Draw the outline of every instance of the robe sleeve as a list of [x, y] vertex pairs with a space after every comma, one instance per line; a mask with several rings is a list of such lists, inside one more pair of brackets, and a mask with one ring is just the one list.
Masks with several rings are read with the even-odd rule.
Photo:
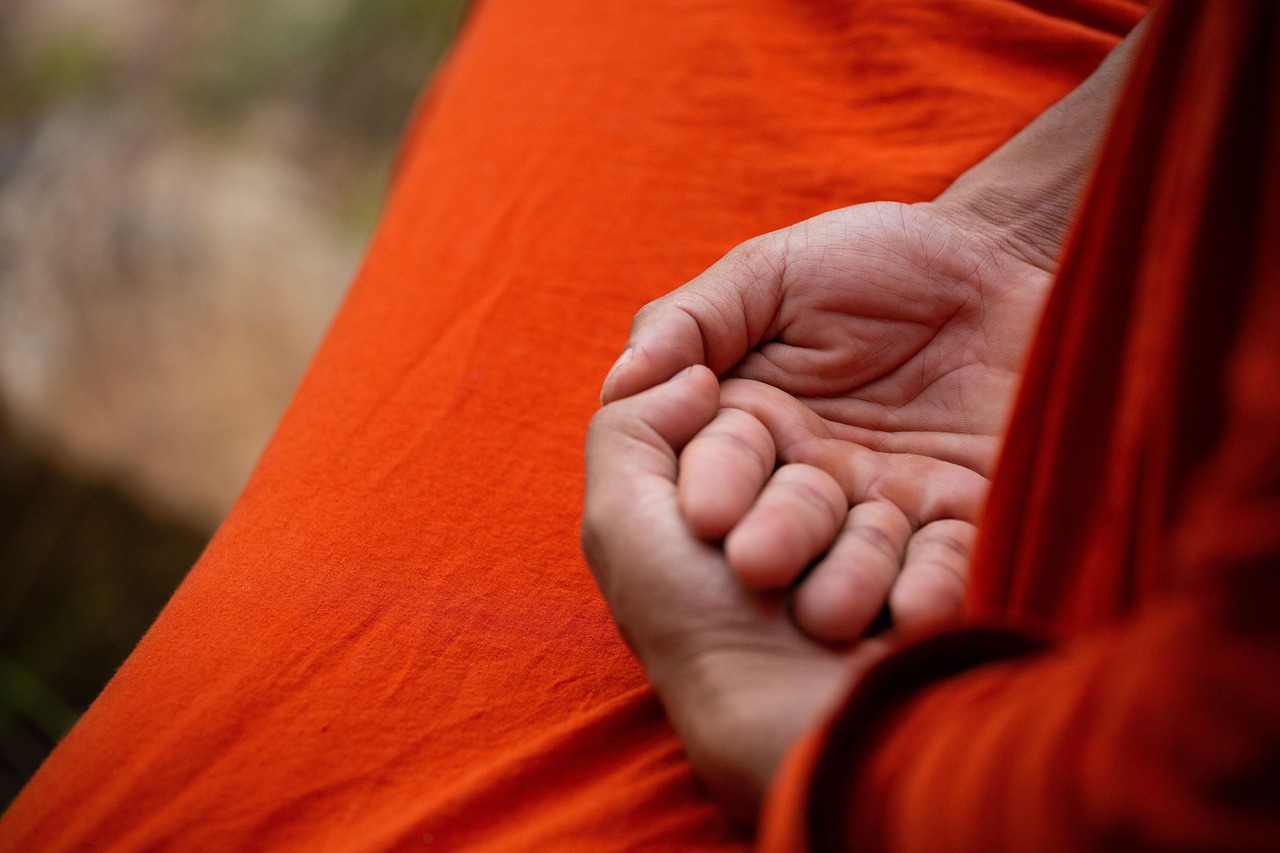
[[[1153, 606], [1133, 622], [1079, 642], [1001, 662], [990, 662], [994, 635], [948, 634], [916, 647], [879, 670], [808, 750], [796, 754], [786, 774], [800, 777], [773, 807], [793, 818], [783, 834], [770, 827], [771, 849], [790, 849], [795, 838], [807, 838], [812, 850], [975, 851], [1068, 850], [1275, 850], [1280, 838], [1280, 637], [1273, 619], [1251, 623], [1239, 613], [1280, 599], [1277, 551], [1271, 549], [1223, 570], [1227, 582]], [[920, 680], [959, 665], [966, 654], [970, 669], [920, 689]], [[1000, 652], [1008, 652], [1019, 642], [1005, 636]]]

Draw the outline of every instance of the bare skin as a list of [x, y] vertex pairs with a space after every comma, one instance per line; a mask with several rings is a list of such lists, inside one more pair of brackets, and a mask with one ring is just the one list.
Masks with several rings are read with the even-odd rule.
[[[798, 625], [815, 638], [836, 643], [860, 637], [887, 599], [899, 627], [910, 630], [956, 610], [963, 595], [967, 557], [1025, 352], [1051, 276], [927, 207], [882, 203], [840, 210], [751, 242], [639, 316], [632, 335], [635, 358], [623, 366], [628, 379], [638, 373], [642, 356], [672, 345], [661, 337], [688, 325], [708, 344], [709, 366], [723, 372], [720, 414], [683, 449], [678, 489], [682, 509], [693, 530], [709, 541], [723, 541], [730, 564], [747, 586], [760, 591], [787, 590], [816, 558], [823, 557], [795, 591], [794, 614]], [[755, 341], [727, 370], [714, 355], [746, 348]], [[704, 305], [709, 293], [722, 305], [744, 306], [741, 315]], [[606, 395], [621, 381], [615, 373]]]
[[[782, 596], [757, 595], [738, 582], [719, 548], [694, 535], [683, 518], [677, 501], [677, 450], [714, 417], [718, 407], [718, 380], [706, 367], [694, 367], [664, 383], [603, 408], [592, 421], [587, 444], [587, 500], [582, 535], [584, 552], [629, 644], [641, 660], [696, 768], [732, 814], [749, 821], [779, 758], [809, 722], [832, 707], [853, 666], [865, 668], [889, 650], [887, 637], [850, 651], [834, 650], [807, 637], [792, 622]], [[624, 515], [629, 522], [619, 526], [614, 520]]]
[[[970, 549], [1015, 389], [1077, 200], [1142, 28], [1138, 28], [1080, 88], [928, 204], [876, 203], [836, 211], [748, 242], [687, 285], [644, 308], [636, 318], [626, 350], [606, 380], [587, 440], [587, 490], [582, 532], [584, 551], [618, 625], [641, 661], [700, 774], [735, 814], [750, 817], [790, 744], [901, 637], [955, 618], [963, 598]], [[864, 632], [887, 604], [893, 629], [869, 639]]]

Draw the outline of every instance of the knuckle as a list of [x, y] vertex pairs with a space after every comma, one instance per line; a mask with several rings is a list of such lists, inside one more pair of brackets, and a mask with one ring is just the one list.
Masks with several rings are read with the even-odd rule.
[[789, 490], [794, 498], [821, 515], [830, 516], [837, 511], [843, 516], [844, 509], [838, 506], [833, 492], [821, 478], [806, 474], [801, 474], [797, 471], [785, 480], [783, 485]]
[[778, 238], [778, 231], [754, 237], [733, 248], [725, 257], [726, 263], [756, 276], [768, 273], [776, 273], [780, 270], [785, 243]]
[[655, 314], [660, 313], [667, 298], [665, 297], [648, 302], [639, 309], [634, 316], [632, 321], [631, 328], [633, 332], [649, 324]]
[[[969, 559], [971, 551], [972, 537], [967, 531], [945, 529], [931, 532], [924, 543], [936, 551], [940, 551], [952, 559], [957, 557], [965, 561]], [[946, 559], [941, 554], [937, 559]]]
[[855, 523], [850, 528], [850, 534], [880, 555], [890, 560], [896, 561], [901, 559], [903, 542], [900, 538], [895, 536], [878, 524], [871, 522]]
[[733, 456], [747, 459], [758, 467], [761, 476], [766, 478], [772, 470], [774, 462], [772, 453], [768, 452], [757, 442], [752, 440], [735, 429], [724, 427], [705, 431], [695, 438], [691, 445], [698, 442], [701, 451], [712, 449], [725, 452]]
[[586, 441], [588, 446], [597, 443], [607, 435], [619, 432], [627, 421], [620, 410], [622, 401], [600, 407], [592, 416], [588, 423]]

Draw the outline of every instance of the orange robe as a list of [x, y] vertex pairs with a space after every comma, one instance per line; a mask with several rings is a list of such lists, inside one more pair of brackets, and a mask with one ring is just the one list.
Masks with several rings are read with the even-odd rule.
[[[704, 794], [592, 584], [577, 547], [582, 442], [599, 384], [637, 307], [694, 275], [739, 241], [838, 206], [879, 199], [927, 200], [1081, 80], [1143, 12], [1140, 4], [1116, 0], [967, 1], [703, 0], [603, 3], [594, 0], [481, 0], [409, 130], [384, 216], [350, 293], [242, 498], [138, 648], [0, 821], [0, 850], [239, 849], [742, 850], [749, 842]], [[906, 716], [885, 757], [931, 712], [932, 691]], [[808, 813], [807, 799], [792, 799], [792, 819]]]
[[1103, 154], [1095, 182], [1036, 341], [984, 520], [967, 603], [969, 626], [902, 651], [866, 680], [832, 722], [792, 757], [769, 813], [768, 849], [900, 851], [1280, 851], [1280, 6], [1266, 0], [1227, 0], [1215, 3], [1173, 2], [1157, 13]]

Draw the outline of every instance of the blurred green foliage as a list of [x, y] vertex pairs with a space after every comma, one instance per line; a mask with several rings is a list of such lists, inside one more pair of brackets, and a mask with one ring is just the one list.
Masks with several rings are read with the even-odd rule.
[[133, 57], [113, 56], [100, 35], [82, 26], [60, 32], [40, 45], [19, 49], [0, 15], [0, 125], [29, 118], [62, 101], [77, 99], [97, 102], [143, 100], [152, 108], [175, 108], [203, 127], [226, 135], [254, 110], [267, 103], [290, 103], [312, 124], [315, 140], [338, 139], [376, 153], [390, 149], [419, 90], [445, 52], [463, 17], [468, 0], [310, 0], [195, 0], [189, 4], [184, 32], [173, 33], [174, 45], [158, 47], [141, 74]]
[[73, 96], [104, 96], [112, 76], [111, 60], [93, 33], [82, 28], [59, 34], [41, 47], [31, 59], [22, 62], [6, 42], [10, 40], [5, 32], [0, 28], [0, 124], [37, 114], [51, 104]]

